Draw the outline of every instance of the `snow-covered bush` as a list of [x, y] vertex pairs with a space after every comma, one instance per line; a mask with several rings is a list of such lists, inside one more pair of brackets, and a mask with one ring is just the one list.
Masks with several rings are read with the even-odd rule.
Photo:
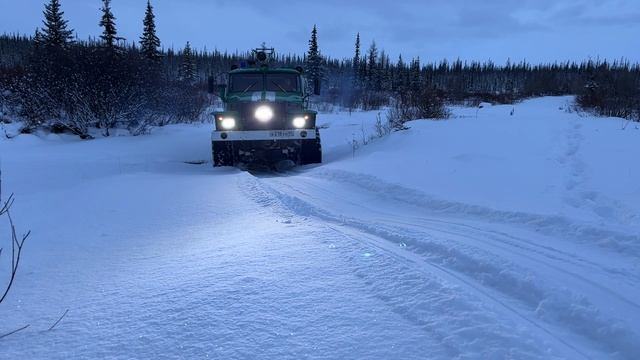
[[384, 91], [368, 91], [364, 92], [361, 98], [361, 106], [363, 110], [370, 110], [379, 109], [388, 105], [390, 101], [390, 96], [388, 92]]
[[1, 86], [0, 88], [0, 124], [5, 122], [9, 122], [7, 115], [9, 108], [7, 102], [8, 92], [2, 90]]
[[406, 122], [419, 119], [441, 119], [449, 117], [449, 113], [445, 105], [443, 94], [427, 86], [413, 90], [399, 91], [392, 106], [387, 113], [387, 119], [392, 128], [397, 129], [404, 129]]
[[378, 112], [374, 126], [375, 131], [375, 135], [377, 138], [381, 138], [391, 133], [393, 127], [388, 118], [385, 120], [383, 120], [381, 114], [379, 113]]
[[584, 110], [591, 111], [599, 115], [618, 117], [640, 121], [640, 97], [639, 95], [640, 81], [626, 73], [620, 74], [599, 74], [586, 84], [576, 100], [578, 106]]
[[161, 91], [156, 94], [151, 100], [150, 110], [155, 112], [161, 121], [158, 125], [177, 122], [194, 122], [199, 120], [201, 115], [208, 105], [210, 105], [210, 100], [206, 94], [198, 88], [184, 81], [166, 81], [160, 86]]
[[26, 69], [26, 73], [15, 82], [15, 100], [28, 128], [45, 127], [53, 131], [69, 131], [83, 138], [89, 138], [91, 129], [98, 128], [104, 136], [109, 136], [113, 129], [129, 129], [135, 134], [143, 133], [149, 125], [163, 125], [170, 122], [196, 121], [209, 101], [201, 90], [191, 83], [169, 79], [158, 62], [147, 60], [134, 51], [108, 49], [97, 46], [76, 45], [69, 50], [49, 49], [36, 49]]

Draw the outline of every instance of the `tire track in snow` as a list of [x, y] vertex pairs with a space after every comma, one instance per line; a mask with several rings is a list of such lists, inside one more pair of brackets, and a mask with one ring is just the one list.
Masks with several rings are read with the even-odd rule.
[[[419, 222], [422, 224], [431, 223], [448, 227], [448, 231], [444, 231], [442, 227], [430, 226], [421, 226], [425, 229], [444, 232], [455, 235], [465, 236], [468, 231], [474, 232], [491, 241], [527, 251], [527, 255], [534, 253], [538, 254], [553, 261], [560, 261], [578, 266], [582, 266], [585, 271], [598, 270], [614, 276], [624, 275], [625, 277], [629, 277], [629, 271], [625, 271], [611, 268], [582, 257], [578, 254], [568, 252], [555, 248], [523, 239], [501, 231], [482, 228], [462, 223], [458, 221], [446, 220], [433, 218], [397, 216], [388, 212], [384, 212], [380, 210], [368, 208], [346, 198], [341, 198], [340, 201], [370, 212], [374, 212], [378, 215], [386, 222], [396, 222], [403, 225], [415, 227], [415, 222]], [[318, 191], [323, 193], [329, 198], [335, 197], [335, 193], [328, 189], [318, 185], [310, 177], [304, 183], [305, 188], [311, 187]], [[451, 232], [449, 227], [460, 227], [466, 231]], [[301, 191], [296, 187], [291, 186], [291, 190], [296, 191]], [[411, 220], [411, 223], [404, 221], [398, 221], [397, 219]], [[314, 197], [306, 193], [302, 193], [307, 196]], [[478, 240], [471, 237], [466, 237], [473, 240]], [[640, 306], [636, 302], [635, 306]]]
[[[398, 229], [385, 229], [379, 226], [372, 226], [355, 219], [345, 219], [322, 208], [318, 208], [297, 196], [286, 195], [287, 193], [306, 186], [308, 182], [301, 181], [300, 177], [295, 177], [297, 186], [288, 188], [285, 192], [269, 187], [270, 192], [295, 213], [306, 216], [313, 216], [337, 224], [344, 224], [358, 230], [396, 243], [404, 241], [412, 243], [412, 249], [421, 249], [421, 256], [426, 256], [428, 261], [433, 262], [434, 258], [447, 266], [451, 271], [468, 276], [485, 289], [482, 279], [477, 278], [477, 274], [494, 274], [494, 283], [505, 283], [509, 285], [495, 289], [519, 302], [523, 301], [531, 309], [533, 318], [536, 311], [551, 311], [551, 317], [554, 323], [558, 322], [564, 326], [570, 328], [578, 334], [589, 338], [593, 341], [600, 341], [597, 332], [604, 328], [615, 334], [618, 341], [613, 343], [603, 343], [602, 345], [610, 350], [617, 350], [621, 348], [628, 354], [636, 350], [629, 333], [617, 330], [614, 325], [607, 327], [607, 321], [597, 317], [589, 318], [593, 313], [583, 313], [576, 316], [565, 318], [560, 312], [572, 313], [571, 303], [563, 303], [562, 299], [553, 301], [548, 299], [548, 291], [516, 278], [512, 278], [503, 272], [502, 265], [497, 266], [493, 263], [484, 263], [457, 250], [435, 243], [424, 243], [404, 234], [398, 235]], [[516, 289], [523, 286], [528, 289], [528, 292], [534, 294], [535, 302], [518, 296], [522, 294], [505, 292], [512, 284]], [[457, 263], [446, 264], [449, 258], [457, 259]], [[533, 322], [529, 316], [519, 315]], [[279, 183], [277, 179], [268, 181], [272, 183]], [[343, 199], [332, 199], [339, 202]], [[579, 319], [577, 324], [572, 322]]]
[[511, 313], [521, 320], [543, 333], [555, 343], [567, 348], [571, 353], [576, 354], [586, 359], [593, 359], [588, 355], [577, 347], [565, 340], [555, 333], [507, 303], [497, 295], [492, 294], [484, 288], [479, 286], [475, 285], [473, 279], [469, 279], [433, 262], [427, 261], [411, 252], [405, 251], [400, 251], [401, 248], [395, 247], [387, 239], [374, 237], [373, 235], [366, 233], [359, 233], [356, 235], [350, 235], [347, 231], [341, 230], [334, 226], [328, 225], [326, 226], [339, 234], [354, 241], [364, 241], [392, 256], [398, 260], [413, 265], [413, 268], [418, 268], [427, 275], [435, 274], [449, 282], [465, 288], [470, 292], [474, 294], [487, 299]]
[[509, 225], [513, 225], [566, 241], [570, 240], [582, 244], [595, 245], [607, 250], [616, 252], [622, 255], [635, 258], [640, 257], [640, 235], [633, 233], [624, 233], [577, 222], [565, 217], [553, 215], [545, 215], [493, 209], [477, 205], [468, 204], [435, 198], [420, 191], [389, 183], [373, 176], [340, 170], [323, 169], [308, 173], [314, 177], [333, 182], [351, 184], [369, 192], [378, 194], [380, 198], [392, 200], [420, 208], [431, 215], [446, 216], [459, 219], [481, 221]]
[[[605, 294], [615, 298], [638, 311], [640, 311], [640, 304], [625, 296], [613, 289], [586, 277], [582, 275], [577, 271], [571, 271], [539, 258], [536, 256], [535, 251], [531, 252], [524, 252], [512, 249], [506, 246], [502, 246], [503, 241], [490, 236], [480, 234], [481, 238], [470, 236], [463, 232], [450, 231], [435, 227], [430, 227], [419, 224], [390, 220], [388, 221], [397, 223], [404, 227], [400, 231], [413, 227], [419, 227], [432, 233], [435, 232], [462, 238], [473, 242], [509, 253], [510, 258], [514, 257], [519, 259], [518, 265], [524, 262], [533, 262], [538, 266], [552, 269], [559, 274], [562, 274], [588, 284], [593, 287], [598, 289]], [[482, 241], [487, 239], [492, 245]], [[585, 267], [585, 273], [589, 273], [589, 269]], [[556, 259], [556, 261], [565, 261], [560, 259]]]
[[[316, 211], [301, 203], [288, 202], [280, 193], [257, 179], [245, 179], [243, 186], [248, 196], [260, 204], [284, 216], [302, 217], [314, 220], [313, 226], [323, 228], [317, 234], [325, 241], [333, 236], [324, 235], [327, 233], [348, 239], [348, 243], [359, 245], [363, 258], [351, 260], [356, 262], [376, 260], [384, 262], [372, 270], [370, 266], [358, 269], [355, 274], [362, 278], [372, 289], [372, 294], [389, 305], [391, 309], [412, 323], [422, 327], [441, 342], [446, 349], [446, 353], [434, 358], [466, 358], [465, 354], [471, 354], [485, 358], [549, 358], [553, 356], [547, 351], [533, 355], [549, 346], [532, 347], [531, 334], [520, 326], [516, 327], [505, 325], [505, 319], [512, 320], [512, 316], [506, 316], [500, 311], [495, 315], [491, 315], [495, 310], [484, 297], [460, 291], [456, 281], [446, 281], [441, 285], [442, 277], [416, 267], [415, 263], [383, 250], [385, 246], [396, 246], [385, 241], [376, 244], [362, 239], [345, 237], [344, 232], [336, 231], [337, 223], [322, 221], [318, 224]], [[372, 248], [381, 249], [381, 257], [366, 252]], [[537, 335], [533, 337], [543, 341], [547, 337]], [[421, 274], [419, 278], [411, 274], [415, 272]], [[575, 358], [575, 351], [571, 351], [571, 358]], [[498, 316], [504, 320], [499, 321], [494, 316]], [[394, 261], [379, 260], [388, 258]], [[372, 237], [363, 233], [361, 236]], [[521, 353], [523, 348], [529, 350]], [[351, 232], [356, 230], [348, 227]]]
[[[411, 218], [397, 216], [380, 210], [372, 210], [380, 216], [381, 222], [399, 224], [401, 232], [410, 228], [423, 230], [419, 237], [429, 236], [424, 230], [433, 231], [466, 239], [478, 244], [482, 247], [488, 245], [508, 253], [523, 260], [537, 262], [539, 265], [552, 268], [558, 272], [589, 284], [617, 298], [628, 305], [640, 311], [640, 304], [618, 293], [612, 289], [587, 278], [579, 273], [589, 273], [595, 270], [607, 273], [612, 276], [624, 274], [629, 277], [629, 271], [615, 270], [585, 259], [574, 253], [568, 253], [529, 241], [498, 231], [483, 229], [456, 222], [412, 216]], [[329, 198], [336, 197], [329, 190], [318, 185], [311, 179], [305, 179], [304, 186], [322, 192]], [[342, 197], [340, 202], [346, 202], [367, 212], [373, 212], [371, 209]], [[573, 272], [552, 263], [571, 264], [579, 268]], [[289, 188], [292, 192], [300, 192], [299, 188], [274, 179], [278, 183]], [[312, 198], [314, 197], [302, 191], [301, 195]], [[463, 229], [453, 231], [452, 227], [459, 227]], [[434, 226], [430, 223], [441, 224], [445, 226]], [[487, 244], [484, 240], [488, 240], [493, 244]], [[474, 236], [468, 236], [470, 230]], [[629, 285], [635, 287], [635, 283]], [[410, 218], [411, 222], [407, 222]]]

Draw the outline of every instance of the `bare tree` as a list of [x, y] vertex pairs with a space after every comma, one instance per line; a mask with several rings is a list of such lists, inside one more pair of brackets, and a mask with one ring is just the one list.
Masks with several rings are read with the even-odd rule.
[[[17, 232], [10, 211], [15, 199], [12, 193], [4, 203], [2, 202], [1, 169], [0, 171], [0, 218], [6, 215], [10, 225], [11, 253], [11, 267], [8, 281], [4, 289], [0, 288], [0, 304], [4, 301], [8, 294], [14, 282], [16, 275], [19, 266], [23, 248], [25, 242], [30, 235], [30, 231], [20, 237], [17, 236]], [[16, 333], [29, 327], [29, 325], [25, 326], [5, 334], [0, 334], [0, 339]], [[0, 247], [0, 260], [3, 253], [3, 248]]]
[[[0, 209], [0, 216], [6, 215], [10, 224], [11, 252], [11, 267], [9, 281], [5, 287], [4, 291], [0, 291], [1, 295], [0, 299], [0, 303], [2, 303], [8, 294], [13, 284], [18, 269], [23, 248], [25, 241], [30, 235], [30, 231], [20, 237], [17, 236], [16, 229], [10, 213], [10, 209], [13, 203], [14, 199], [12, 194]], [[3, 248], [0, 248], [0, 257], [3, 252]]]
[[[25, 242], [30, 235], [30, 231], [19, 237], [16, 230], [10, 211], [15, 199], [13, 195], [10, 195], [6, 201], [2, 204], [1, 177], [0, 180], [0, 205], [0, 218], [6, 215], [10, 226], [11, 254], [11, 267], [8, 281], [4, 289], [0, 289], [0, 304], [4, 301], [8, 294], [14, 282], [16, 275], [19, 266], [23, 248]], [[2, 256], [4, 248], [0, 248], [0, 257]]]

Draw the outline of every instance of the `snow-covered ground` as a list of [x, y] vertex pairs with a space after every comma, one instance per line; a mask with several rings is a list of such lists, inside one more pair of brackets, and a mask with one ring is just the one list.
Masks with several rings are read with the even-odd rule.
[[[377, 112], [322, 114], [325, 164], [295, 169], [285, 173], [252, 173], [186, 163], [210, 159], [209, 125], [168, 126], [143, 137], [122, 137], [83, 141], [67, 136], [24, 136], [0, 141], [3, 193], [16, 192], [14, 216], [21, 230], [32, 229], [14, 290], [0, 308], [0, 334], [31, 323], [28, 329], [0, 340], [0, 358], [65, 359], [69, 358], [360, 359], [637, 359], [640, 355], [640, 131], [631, 126], [621, 131], [621, 120], [582, 116], [568, 111], [571, 97], [533, 99], [514, 106], [454, 108], [452, 120], [410, 122], [411, 129], [378, 139], [354, 152], [349, 142], [372, 136]], [[70, 312], [54, 330], [46, 331], [67, 308]], [[3, 254], [1, 270], [6, 270], [8, 258]]]

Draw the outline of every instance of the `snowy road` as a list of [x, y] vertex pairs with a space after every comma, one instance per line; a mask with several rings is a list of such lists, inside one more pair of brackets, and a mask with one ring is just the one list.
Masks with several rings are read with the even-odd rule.
[[[354, 156], [347, 142], [372, 128], [376, 113], [323, 115], [329, 127], [323, 130], [326, 164], [279, 173], [252, 173], [184, 163], [208, 159], [209, 126], [170, 126], [140, 138], [123, 137], [85, 142], [62, 136], [26, 136], [0, 141], [3, 188], [16, 192], [15, 219], [33, 231], [14, 291], [0, 307], [0, 334], [30, 323], [29, 329], [0, 340], [0, 358], [66, 359], [71, 358], [156, 359], [195, 358], [238, 359], [636, 359], [640, 353], [640, 224], [638, 170], [626, 163], [638, 150], [637, 132], [619, 133], [611, 119], [585, 119], [557, 110], [567, 99], [549, 98], [518, 104], [515, 123], [509, 106], [491, 108], [477, 119], [464, 118], [472, 109], [458, 109], [452, 121], [415, 123], [411, 131], [397, 133], [362, 148]], [[44, 331], [68, 308], [70, 312], [54, 331]]]
[[[543, 349], [550, 347], [560, 351], [558, 355], [573, 358], [599, 358], [604, 355], [583, 350], [585, 340], [609, 350], [624, 349], [629, 357], [640, 352], [635, 335], [619, 329], [606, 315], [617, 317], [616, 321], [626, 320], [632, 328], [640, 319], [637, 266], [631, 259], [603, 258], [601, 254], [585, 249], [576, 254], [575, 244], [568, 244], [511, 226], [435, 215], [439, 210], [406, 195], [410, 190], [359, 175], [341, 172], [336, 175], [320, 171], [312, 174], [303, 172], [287, 177], [270, 177], [258, 180], [277, 199], [295, 214], [309, 216], [347, 240], [363, 245], [371, 256], [380, 256], [404, 265], [403, 276], [412, 271], [422, 284], [440, 279], [469, 296], [464, 307], [445, 309], [434, 307], [433, 303], [446, 303], [446, 296], [439, 288], [411, 287], [410, 293], [386, 293], [391, 289], [404, 286], [399, 278], [377, 288], [383, 292], [382, 298], [391, 308], [400, 307], [405, 316], [422, 325], [425, 330], [445, 329], [449, 339], [463, 349], [461, 345], [476, 341], [487, 344], [502, 340], [499, 348], [509, 348], [514, 340], [504, 325], [511, 323], [508, 329], [516, 329], [517, 338], [525, 338], [535, 343], [542, 341], [536, 348]], [[459, 315], [465, 317], [465, 327], [483, 330], [470, 333], [449, 327]], [[581, 298], [586, 303], [593, 301], [594, 308], [578, 309], [574, 301]], [[484, 313], [483, 317], [463, 315], [469, 311]], [[376, 182], [376, 191], [366, 191], [371, 182]], [[602, 330], [616, 337], [602, 339]], [[474, 353], [472, 349], [464, 349], [463, 353]], [[603, 313], [593, 313], [595, 307]]]

